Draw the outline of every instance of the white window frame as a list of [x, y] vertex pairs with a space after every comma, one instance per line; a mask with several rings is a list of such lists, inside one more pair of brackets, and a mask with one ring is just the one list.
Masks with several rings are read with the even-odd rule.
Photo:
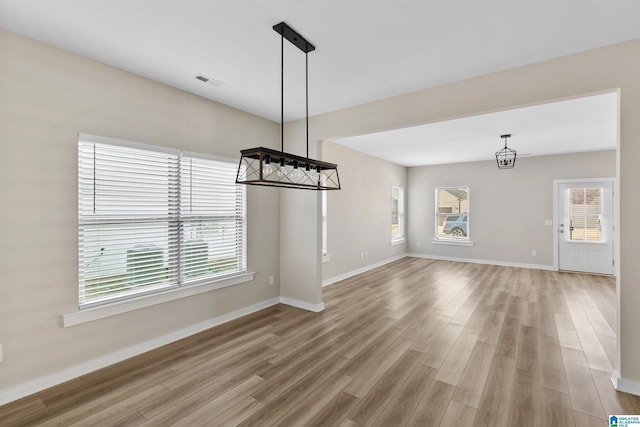
[[[434, 193], [434, 237], [431, 243], [438, 244], [442, 244], [464, 246], [473, 246], [474, 244], [470, 237], [471, 237], [471, 229], [470, 225], [471, 221], [471, 214], [470, 210], [471, 204], [471, 193], [469, 185], [459, 185], [455, 186], [436, 187]], [[448, 189], [456, 190], [461, 189], [465, 189], [467, 193], [467, 209], [461, 212], [453, 212], [449, 213], [445, 212], [440, 212], [439, 199], [439, 192]], [[467, 214], [467, 235], [462, 237], [444, 236], [439, 235], [439, 217], [442, 215], [454, 215], [457, 214]]]
[[321, 255], [323, 263], [328, 262], [332, 259], [328, 251], [328, 201], [327, 190], [321, 192], [321, 226], [322, 230], [321, 245]]
[[[395, 186], [391, 186], [391, 220], [390, 241], [391, 245], [401, 244], [406, 242], [405, 227], [405, 197], [404, 193], [405, 191], [403, 187]], [[397, 225], [394, 221], [393, 204], [394, 195], [393, 195], [396, 190], [398, 193], [398, 202]], [[395, 237], [393, 234], [393, 228], [396, 224], [398, 228], [398, 233]]]
[[[236, 235], [239, 256], [237, 265], [232, 272], [213, 273], [197, 280], [189, 280], [181, 273], [181, 267], [174, 267], [177, 271], [170, 269], [171, 283], [158, 288], [127, 295], [119, 295], [115, 297], [82, 303], [80, 297], [84, 285], [83, 278], [85, 261], [83, 257], [82, 242], [80, 242], [79, 261], [80, 271], [78, 289], [79, 294], [78, 311], [63, 316], [65, 327], [156, 304], [253, 280], [253, 273], [248, 273], [246, 259], [247, 250], [246, 243], [247, 230], [246, 217], [246, 191], [244, 186], [238, 184], [234, 198], [236, 205], [236, 215], [242, 215], [236, 223], [240, 224], [239, 235]], [[164, 153], [170, 156], [177, 156], [178, 163], [185, 159], [203, 160], [205, 164], [209, 160], [219, 163], [226, 163], [236, 165], [236, 160], [188, 152], [93, 135], [79, 134], [78, 140], [79, 148], [81, 144], [93, 143], [104, 144], [125, 148], [141, 149], [157, 153]], [[79, 235], [82, 239], [85, 224], [96, 223], [95, 219], [84, 219], [79, 208]], [[180, 209], [177, 220], [182, 231], [183, 224], [193, 220], [193, 215], [183, 217]], [[181, 252], [186, 240], [180, 237], [177, 250]], [[178, 176], [173, 179], [180, 181], [180, 173], [178, 167]], [[79, 185], [79, 205], [81, 195]], [[211, 221], [210, 217], [202, 217]]]

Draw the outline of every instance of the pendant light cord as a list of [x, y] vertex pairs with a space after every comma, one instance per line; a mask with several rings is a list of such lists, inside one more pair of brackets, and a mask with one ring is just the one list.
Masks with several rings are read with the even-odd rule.
[[[281, 35], [281, 152], [284, 152], [284, 30]], [[309, 159], [309, 104], [308, 100], [309, 96], [308, 83], [308, 52], [305, 51], [305, 90], [306, 112], [306, 158]]]
[[284, 152], [284, 30], [281, 37], [281, 152]]
[[309, 157], [309, 118], [308, 87], [308, 52], [305, 52], [305, 81], [306, 85], [305, 89], [306, 91], [306, 97], [305, 95], [306, 101], [306, 154], [307, 160]]

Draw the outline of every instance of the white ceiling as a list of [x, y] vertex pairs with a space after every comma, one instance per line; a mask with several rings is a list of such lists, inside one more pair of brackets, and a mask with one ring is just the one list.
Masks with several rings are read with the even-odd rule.
[[[275, 121], [280, 121], [280, 36], [271, 29], [274, 24], [285, 20], [318, 48], [309, 54], [309, 114], [314, 115], [547, 59], [640, 37], [640, 2], [636, 0], [540, 0], [527, 2], [460, 0], [456, 2], [428, 0], [232, 0], [0, 0], [0, 27], [62, 48]], [[285, 42], [285, 121], [304, 117], [304, 53]], [[225, 83], [216, 87], [195, 80], [196, 74], [204, 74]], [[514, 145], [523, 142], [517, 129], [511, 127]]]
[[333, 140], [338, 143], [359, 151], [406, 166], [413, 166], [454, 163], [495, 159], [494, 153], [504, 147], [504, 140], [499, 137], [503, 134], [513, 134], [507, 141], [508, 146], [516, 150], [518, 156], [534, 156], [615, 149], [617, 141], [618, 102], [616, 92], [597, 95], [464, 118]]

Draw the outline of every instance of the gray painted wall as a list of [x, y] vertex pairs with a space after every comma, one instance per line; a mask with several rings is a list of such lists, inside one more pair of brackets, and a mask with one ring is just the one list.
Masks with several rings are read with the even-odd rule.
[[[397, 256], [406, 252], [406, 244], [390, 245], [391, 235], [391, 186], [404, 187], [406, 200], [406, 168], [325, 140], [322, 144], [322, 155], [325, 160], [338, 163], [342, 191], [329, 191], [327, 195], [328, 213], [328, 251], [332, 260], [322, 265], [323, 281], [329, 280]], [[366, 258], [361, 257], [366, 251]]]
[[[608, 151], [548, 156], [518, 158], [516, 168], [509, 170], [498, 170], [495, 161], [489, 161], [408, 168], [407, 176], [408, 196], [408, 252], [426, 255], [513, 264], [529, 264], [549, 267], [553, 266], [553, 227], [545, 225], [545, 220], [553, 220], [553, 179], [560, 179], [614, 177], [616, 173], [615, 150]], [[471, 247], [433, 244], [435, 218], [434, 193], [435, 187], [470, 186], [470, 200], [469, 235], [475, 246]], [[535, 257], [531, 256], [531, 249], [537, 252]]]
[[194, 327], [211, 319], [279, 296], [279, 286], [268, 286], [268, 275], [279, 273], [279, 190], [248, 187], [248, 270], [257, 272], [254, 281], [66, 328], [62, 328], [62, 315], [78, 310], [77, 151], [77, 132], [83, 132], [239, 159], [239, 149], [260, 145], [279, 147], [279, 130], [277, 124], [23, 37], [0, 30], [0, 192], [0, 342], [3, 346], [4, 360], [0, 365], [0, 391], [97, 359], [177, 331]]

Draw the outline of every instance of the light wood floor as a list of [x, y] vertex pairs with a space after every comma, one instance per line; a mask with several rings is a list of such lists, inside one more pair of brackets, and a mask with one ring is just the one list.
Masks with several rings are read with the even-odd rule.
[[168, 425], [207, 426], [362, 426], [605, 426], [607, 414], [640, 414], [640, 398], [614, 391], [610, 379], [615, 349], [615, 280], [603, 277], [410, 258], [405, 259], [333, 285], [324, 289], [325, 312], [315, 313], [278, 305], [0, 408], [0, 425], [164, 426]]

